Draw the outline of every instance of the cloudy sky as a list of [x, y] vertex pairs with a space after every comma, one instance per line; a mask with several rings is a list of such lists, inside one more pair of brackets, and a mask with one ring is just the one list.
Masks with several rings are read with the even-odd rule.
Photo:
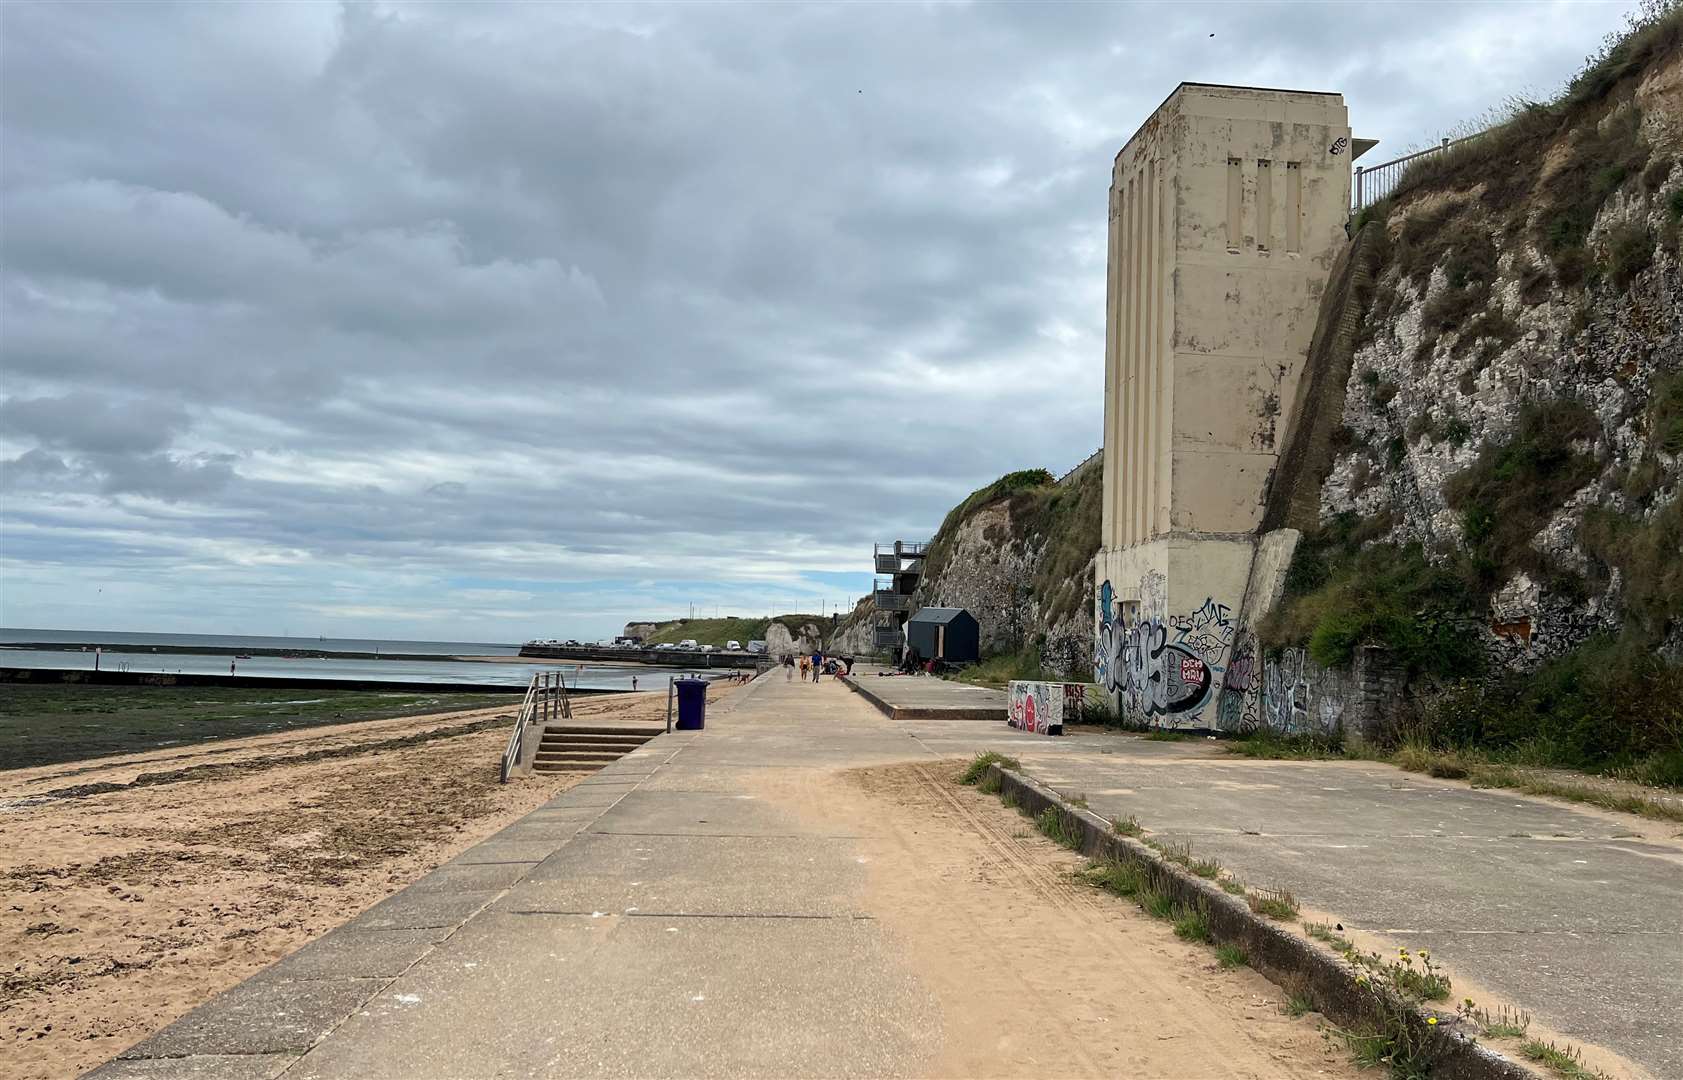
[[1215, 4], [525, 5], [6, 3], [0, 9], [0, 618], [3, 626], [497, 640], [612, 633], [628, 617], [819, 608], [864, 593], [872, 541], [925, 537], [963, 494], [1013, 468], [1069, 469], [1100, 442], [1106, 185], [1111, 157], [1180, 79], [1343, 91], [1358, 135], [1382, 139], [1376, 159], [1425, 143], [1515, 93], [1558, 88], [1630, 4]]

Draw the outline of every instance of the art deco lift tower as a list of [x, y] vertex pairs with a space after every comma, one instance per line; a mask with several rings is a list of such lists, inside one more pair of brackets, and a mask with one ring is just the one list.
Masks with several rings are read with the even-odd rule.
[[1095, 571], [1096, 677], [1118, 695], [1124, 712], [1164, 725], [1215, 726], [1216, 699], [1251, 576], [1267, 483], [1277, 460], [1332, 263], [1346, 240], [1353, 145], [1345, 105], [1339, 94], [1182, 83], [1148, 119], [1115, 158], [1109, 201], [1102, 535]]

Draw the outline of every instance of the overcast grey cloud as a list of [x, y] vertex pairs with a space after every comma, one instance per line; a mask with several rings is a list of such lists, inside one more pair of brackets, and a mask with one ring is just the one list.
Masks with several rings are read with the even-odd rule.
[[1357, 131], [1393, 154], [1431, 140], [1515, 93], [1552, 91], [1623, 17], [1629, 4], [1139, 4], [655, 5], [9, 4], [0, 10], [0, 623], [11, 626], [496, 639], [609, 633], [629, 616], [680, 614], [691, 603], [744, 613], [849, 600], [866, 588], [871, 541], [925, 535], [963, 494], [1011, 468], [1069, 468], [1098, 445], [1101, 421], [1104, 223], [1109, 162], [1129, 134], [1181, 79], [1343, 91]]

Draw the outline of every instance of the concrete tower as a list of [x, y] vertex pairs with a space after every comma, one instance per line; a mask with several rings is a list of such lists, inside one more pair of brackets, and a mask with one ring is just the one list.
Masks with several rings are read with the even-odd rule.
[[1096, 565], [1096, 678], [1117, 694], [1127, 714], [1169, 726], [1216, 726], [1216, 701], [1257, 552], [1263, 502], [1315, 325], [1319, 301], [1345, 234], [1351, 178], [1351, 135], [1342, 96], [1337, 94], [1181, 83], [1116, 157], [1110, 186], [1102, 549]]

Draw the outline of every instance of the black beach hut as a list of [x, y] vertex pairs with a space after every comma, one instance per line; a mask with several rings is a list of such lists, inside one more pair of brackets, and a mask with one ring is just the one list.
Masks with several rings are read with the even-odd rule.
[[979, 659], [979, 627], [977, 621], [966, 609], [926, 607], [919, 610], [907, 623], [907, 643], [924, 660], [935, 659], [955, 663], [973, 663]]

